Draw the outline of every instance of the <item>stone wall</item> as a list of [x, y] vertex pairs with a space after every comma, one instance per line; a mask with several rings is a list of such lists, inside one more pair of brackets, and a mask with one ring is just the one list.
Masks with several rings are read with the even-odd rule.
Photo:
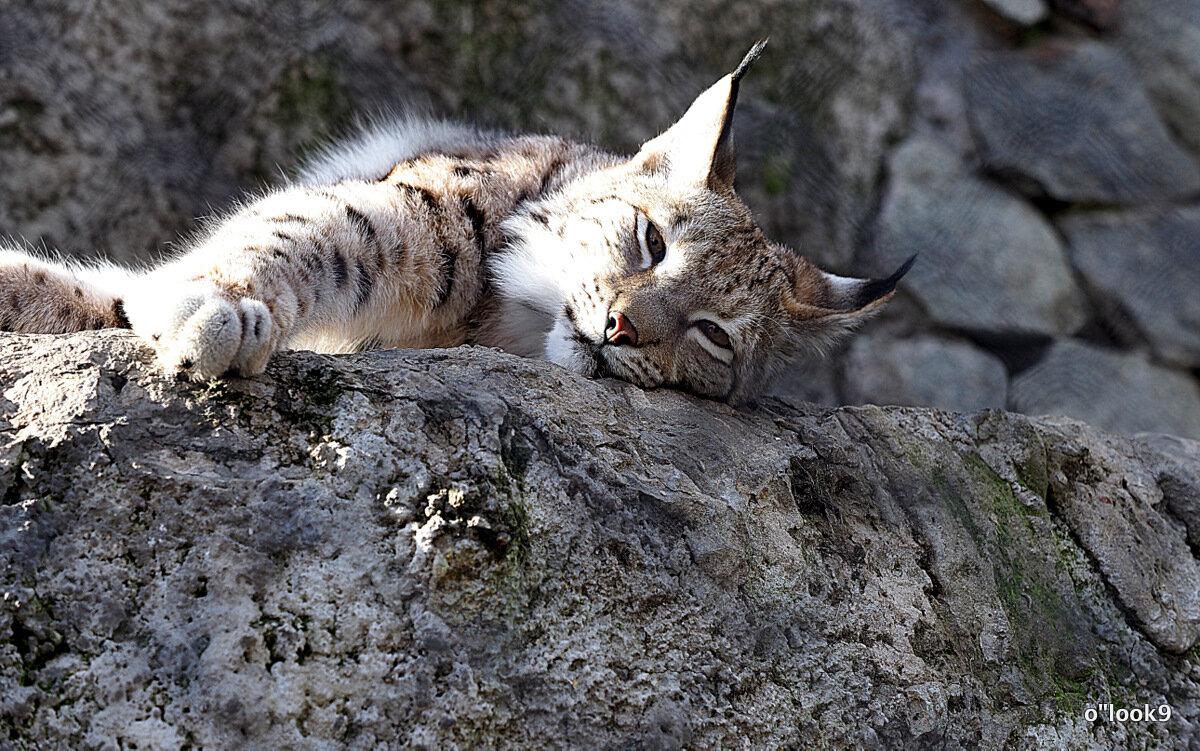
[[322, 138], [348, 128], [355, 114], [418, 108], [506, 127], [573, 134], [628, 151], [669, 123], [701, 88], [726, 70], [755, 39], [770, 35], [772, 45], [745, 85], [739, 121], [740, 187], [770, 234], [837, 272], [879, 273], [916, 250], [922, 255], [892, 309], [855, 344], [825, 363], [800, 363], [783, 391], [829, 404], [866, 402], [1064, 412], [1112, 429], [1200, 436], [1200, 47], [1200, 3], [1195, 0], [879, 0], [615, 2], [531, 2], [174, 0], [146, 3], [55, 0], [0, 9], [0, 232], [79, 256], [104, 254], [127, 262], [152, 258], [202, 216], [228, 208], [241, 193], [271, 182]]

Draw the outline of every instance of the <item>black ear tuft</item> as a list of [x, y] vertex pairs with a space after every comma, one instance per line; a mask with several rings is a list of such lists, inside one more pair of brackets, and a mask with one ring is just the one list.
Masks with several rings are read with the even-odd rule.
[[710, 179], [710, 187], [716, 187], [720, 184], [733, 185], [735, 169], [735, 152], [731, 130], [739, 89], [740, 79], [761, 55], [768, 41], [764, 39], [756, 43], [747, 53], [737, 67], [730, 75], [729, 89], [724, 116], [713, 157], [711, 174], [716, 180]]
[[725, 120], [721, 134], [722, 139], [727, 138], [729, 131], [737, 98], [740, 80], [761, 55], [770, 38], [758, 41], [747, 53], [737, 67], [730, 75], [730, 88]]
[[894, 272], [888, 278], [871, 280], [864, 283], [857, 291], [854, 307], [861, 308], [892, 292], [901, 278], [912, 268], [918, 255], [916, 253], [908, 259]]
[[732, 72], [731, 77], [734, 85], [736, 86], [739, 80], [758, 59], [769, 41], [769, 37], [759, 41], [749, 50], [735, 70]]

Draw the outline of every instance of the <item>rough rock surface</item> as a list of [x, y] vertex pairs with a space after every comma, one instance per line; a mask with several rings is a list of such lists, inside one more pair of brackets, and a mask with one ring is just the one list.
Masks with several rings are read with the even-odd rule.
[[1142, 355], [1120, 352], [1077, 342], [1064, 340], [1054, 343], [1039, 362], [1013, 379], [1009, 390], [1009, 407], [1030, 414], [1071, 414], [1110, 430], [1131, 433], [1146, 431], [1169, 433], [1200, 440], [1200, 389], [1193, 380], [1173, 370], [1154, 365]]
[[[548, 364], [479, 349], [382, 352], [343, 357], [296, 353], [278, 357], [264, 378], [197, 385], [160, 378], [131, 335], [103, 333], [56, 337], [0, 336], [0, 738], [15, 747], [262, 748], [536, 747], [1111, 748], [1200, 748], [1200, 568], [1195, 553], [1198, 443], [1125, 439], [1065, 420], [1045, 421], [990, 410], [967, 416], [910, 408], [818, 408], [773, 400], [747, 413], [668, 391], [647, 393], [621, 382], [583, 380]], [[1109, 703], [1173, 708], [1169, 722], [1088, 722], [1085, 709]]]
[[1193, 549], [1200, 549], [1200, 491], [1200, 463], [1195, 462], [1194, 443], [1174, 436], [1158, 434], [1140, 435], [1137, 441], [1150, 449], [1143, 454], [1148, 465], [1156, 475], [1158, 483], [1164, 490], [1164, 498], [1172, 514], [1183, 521], [1188, 531], [1188, 540]]
[[1073, 264], [1090, 286], [1096, 298], [1110, 304], [1105, 313], [1110, 329], [1127, 342], [1148, 341], [1159, 358], [1191, 367], [1200, 367], [1200, 208], [1176, 209], [1159, 209], [1131, 212], [1088, 213], [1064, 218], [1060, 224], [1067, 237]]
[[880, 212], [878, 234], [868, 256], [868, 266], [878, 274], [918, 252], [921, 257], [905, 279], [905, 288], [917, 297], [934, 321], [957, 329], [1070, 334], [1085, 320], [1084, 300], [1066, 263], [1064, 249], [1053, 228], [1040, 214], [998, 187], [971, 174], [951, 150], [929, 138], [918, 135], [898, 148], [890, 160], [891, 178], [888, 193]]
[[1200, 191], [1200, 171], [1188, 153], [1173, 141], [1129, 65], [1114, 50], [1097, 43], [1074, 44], [1055, 42], [1033, 49], [982, 60], [969, 75], [966, 86], [972, 120], [981, 142], [981, 154], [985, 165], [1035, 195], [1044, 194], [1061, 201], [1083, 203], [1131, 203], [1187, 197]]

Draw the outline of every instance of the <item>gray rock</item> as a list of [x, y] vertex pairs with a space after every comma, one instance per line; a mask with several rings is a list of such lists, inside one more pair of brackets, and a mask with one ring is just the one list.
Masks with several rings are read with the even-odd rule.
[[1075, 341], [1061, 341], [1054, 344], [1037, 364], [1013, 379], [1009, 394], [1009, 408], [1030, 414], [1059, 414], [1081, 419], [1106, 429], [1124, 433], [1159, 432], [1194, 438], [1200, 437], [1200, 387], [1184, 373], [1152, 364], [1142, 356], [1102, 349]]
[[1049, 14], [1049, 9], [1043, 0], [984, 0], [985, 4], [993, 10], [1011, 21], [1027, 26], [1036, 24], [1046, 19]]
[[1146, 448], [1143, 458], [1154, 474], [1172, 515], [1183, 523], [1186, 529], [1189, 543], [1194, 549], [1200, 549], [1200, 442], [1162, 434], [1144, 434], [1136, 437], [1136, 443]]
[[[926, 29], [918, 10], [903, 3], [882, 3], [859, 0], [824, 0], [812, 3], [762, 2], [743, 4], [735, 14], [725, 3], [702, 0], [661, 5], [690, 48], [718, 46], [736, 55], [750, 32], [743, 20], [713, 24], [714, 14], [724, 19], [755, 17], [754, 33], [770, 36], [776, 68], [746, 81], [746, 91], [763, 99], [748, 98], [735, 124], [739, 156], [738, 188], [760, 215], [765, 232], [831, 270], [852, 274], [854, 254], [861, 230], [876, 209], [880, 182], [888, 149], [905, 132], [908, 105], [918, 72], [918, 55]], [[720, 45], [704, 41], [716, 37]]]
[[[571, 747], [1082, 748], [1188, 747], [1200, 741], [1199, 567], [1159, 483], [1171, 454], [1078, 424], [988, 411], [966, 416], [908, 408], [819, 408], [774, 401], [746, 413], [670, 391], [645, 392], [621, 382], [584, 380], [554, 366], [482, 349], [378, 352], [342, 357], [297, 353], [278, 356], [263, 378], [196, 385], [155, 376], [145, 348], [126, 333], [96, 333], [61, 337], [0, 336], [0, 732], [17, 747]], [[1169, 723], [1086, 723], [1084, 708], [1109, 701], [1173, 708]]]
[[1178, 139], [1190, 152], [1195, 159], [1200, 160], [1200, 77], [1200, 4], [1194, 0], [1123, 0], [1121, 4], [1119, 31], [1113, 40], [1134, 66], [1157, 110]]
[[1027, 51], [998, 54], [978, 62], [965, 81], [972, 121], [980, 141], [980, 154], [986, 167], [1016, 182], [1025, 191], [1069, 202], [1120, 204], [1179, 198], [1200, 192], [1200, 171], [1189, 155], [1172, 140], [1129, 65], [1113, 50], [1096, 42], [1071, 43], [1055, 41]]
[[[1176, 517], [1146, 512], [1163, 503], [1164, 493], [1152, 468], [1141, 464], [1127, 465], [1122, 458], [1131, 450], [1127, 441], [1110, 439], [1095, 429], [1070, 420], [1045, 421], [1040, 436], [1046, 441], [1048, 461], [1061, 468], [1051, 474], [1048, 498], [1064, 518], [1076, 539], [1097, 559], [1104, 576], [1158, 645], [1178, 653], [1190, 649], [1200, 632], [1200, 589], [1193, 584], [1200, 569], [1178, 527]], [[1153, 539], [1168, 547], [1152, 560], [1143, 555], [1138, 542]], [[1093, 466], [1123, 466], [1117, 473], [1106, 477], [1084, 468], [1089, 462]]]
[[914, 137], [899, 147], [890, 159], [891, 176], [874, 243], [867, 253], [867, 266], [882, 274], [916, 252], [921, 256], [900, 287], [917, 297], [934, 321], [956, 328], [986, 331], [1038, 333], [1071, 333], [1086, 319], [1083, 297], [1073, 279], [1054, 229], [1035, 209], [993, 185], [968, 173], [956, 154], [930, 138]]
[[1083, 23], [1099, 31], [1110, 31], [1120, 23], [1123, 7], [1127, 7], [1131, 4], [1126, 0], [1050, 0], [1050, 5], [1054, 13]]
[[852, 342], [843, 361], [842, 392], [847, 404], [869, 403], [935, 407], [957, 411], [974, 411], [987, 408], [1003, 408], [1006, 400], [1007, 378], [1004, 366], [998, 359], [967, 343], [930, 336], [918, 336], [906, 339], [893, 339], [877, 336], [860, 336]]
[[1064, 218], [1060, 224], [1068, 239], [1071, 261], [1095, 292], [1095, 297], [1108, 302], [1110, 326], [1113, 330], [1133, 328], [1124, 334], [1133, 344], [1145, 337], [1157, 357], [1192, 368], [1200, 364], [1200, 208], [1171, 208], [1128, 212], [1088, 213]]

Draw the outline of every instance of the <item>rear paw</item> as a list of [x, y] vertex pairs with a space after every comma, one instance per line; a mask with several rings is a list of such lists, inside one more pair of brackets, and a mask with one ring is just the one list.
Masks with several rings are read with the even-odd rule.
[[243, 375], [254, 375], [262, 372], [274, 348], [274, 326], [270, 312], [261, 301], [245, 298], [233, 298], [214, 284], [207, 282], [190, 282], [183, 284], [170, 284], [158, 289], [143, 288], [128, 296], [125, 302], [126, 313], [134, 330], [152, 345], [162, 366], [167, 372], [181, 374], [193, 380], [206, 380], [219, 377], [231, 370]]

